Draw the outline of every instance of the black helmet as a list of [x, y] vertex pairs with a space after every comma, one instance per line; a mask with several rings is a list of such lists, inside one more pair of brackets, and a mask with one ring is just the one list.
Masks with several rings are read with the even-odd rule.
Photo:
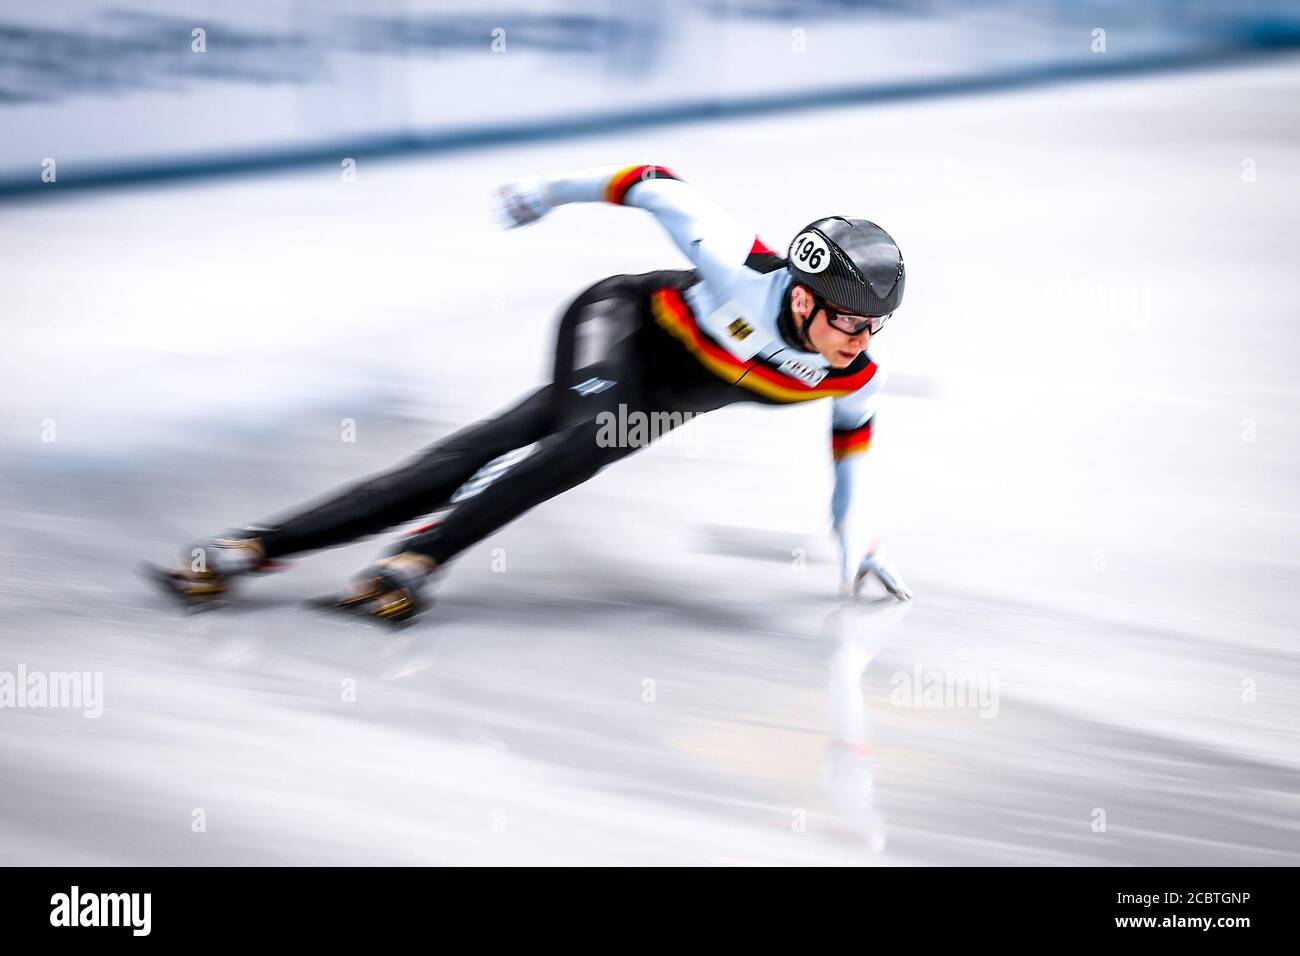
[[818, 296], [850, 314], [880, 316], [891, 314], [901, 303], [905, 282], [904, 264], [900, 251], [892, 238], [879, 226], [866, 220], [840, 217], [828, 217], [813, 222], [800, 231], [791, 244], [788, 256], [788, 267], [796, 281], [806, 286]]

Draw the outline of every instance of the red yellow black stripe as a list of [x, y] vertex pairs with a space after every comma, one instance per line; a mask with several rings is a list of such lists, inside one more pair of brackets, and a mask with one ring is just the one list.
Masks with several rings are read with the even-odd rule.
[[623, 204], [628, 190], [637, 183], [645, 179], [664, 179], [675, 180], [679, 178], [668, 169], [661, 166], [641, 164], [624, 167], [612, 176], [606, 187], [606, 201], [616, 204]]
[[877, 368], [874, 362], [867, 361], [861, 369], [846, 375], [828, 375], [815, 385], [810, 385], [758, 360], [742, 361], [719, 346], [700, 329], [679, 290], [670, 287], [652, 292], [652, 310], [657, 323], [676, 338], [707, 368], [728, 382], [748, 389], [772, 401], [785, 403], [847, 396], [860, 389], [875, 375]]
[[865, 424], [855, 429], [832, 429], [832, 450], [834, 459], [838, 460], [847, 456], [863, 452], [869, 448], [872, 434], [873, 420], [868, 420]]
[[742, 362], [708, 338], [698, 327], [686, 303], [677, 289], [665, 288], [651, 293], [652, 310], [657, 323], [676, 338], [707, 368], [730, 384], [737, 384], [746, 374], [752, 363]]

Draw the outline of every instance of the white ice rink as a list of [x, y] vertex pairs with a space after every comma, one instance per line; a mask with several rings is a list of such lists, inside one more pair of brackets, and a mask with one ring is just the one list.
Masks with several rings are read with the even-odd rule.
[[[897, 105], [842, 108], [361, 166], [351, 184], [332, 166], [208, 184], [31, 200], [0, 210], [0, 670], [103, 672], [103, 717], [66, 709], [0, 709], [0, 863], [695, 863], [1300, 864], [1300, 578], [1300, 390], [1294, 370], [1300, 354], [1300, 59], [1275, 57], [1258, 66]], [[806, 221], [835, 212], [875, 219], [897, 237], [909, 265], [907, 302], [877, 342], [893, 374], [877, 426], [871, 498], [888, 545], [919, 595], [910, 607], [836, 601], [828, 516], [827, 408], [729, 408], [530, 514], [460, 559], [427, 619], [397, 635], [303, 611], [300, 600], [332, 589], [378, 551], [380, 540], [304, 559], [290, 573], [249, 584], [228, 609], [184, 618], [151, 594], [132, 569], [224, 527], [260, 520], [391, 463], [541, 382], [559, 308], [595, 278], [684, 264], [647, 215], [613, 207], [567, 207], [529, 230], [499, 231], [487, 200], [496, 182], [547, 169], [639, 160], [667, 165], [702, 187], [778, 248]], [[899, 707], [916, 670], [985, 679], [984, 707]]]

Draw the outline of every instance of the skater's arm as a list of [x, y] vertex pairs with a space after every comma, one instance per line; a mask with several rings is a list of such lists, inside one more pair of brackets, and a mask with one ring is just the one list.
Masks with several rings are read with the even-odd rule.
[[632, 165], [621, 167], [607, 167], [546, 177], [548, 195], [553, 204], [596, 199], [643, 209], [651, 213], [708, 282], [724, 284], [743, 266], [757, 239], [753, 232], [743, 229], [716, 203], [696, 187], [677, 178], [673, 172], [661, 166]]
[[867, 487], [870, 456], [865, 454], [870, 445], [875, 416], [875, 389], [860, 392], [835, 401], [832, 416], [832, 448], [834, 460], [834, 486], [831, 505], [833, 527], [840, 546], [840, 576], [842, 593], [856, 593], [867, 576], [874, 574], [894, 597], [904, 601], [912, 596], [907, 584], [885, 556], [869, 516]]
[[840, 579], [843, 588], [851, 587], [859, 563], [863, 556], [874, 551], [878, 543], [864, 506], [866, 499], [865, 488], [868, 457], [865, 453], [869, 447], [874, 420], [873, 416], [857, 426], [832, 425], [832, 449], [834, 461], [834, 481], [831, 505], [832, 525], [840, 545], [841, 553]]
[[500, 194], [508, 217], [518, 224], [533, 221], [555, 206], [579, 202], [605, 202], [642, 208], [652, 213], [707, 281], [723, 288], [744, 265], [751, 252], [767, 250], [752, 231], [741, 228], [724, 210], [691, 184], [681, 181], [667, 168], [650, 165], [604, 166], [570, 172], [548, 174], [503, 187]]

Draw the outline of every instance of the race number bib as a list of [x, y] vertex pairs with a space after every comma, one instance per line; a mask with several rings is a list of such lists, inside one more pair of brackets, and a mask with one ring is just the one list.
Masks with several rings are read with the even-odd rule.
[[799, 269], [808, 273], [818, 273], [826, 269], [830, 263], [830, 251], [824, 239], [814, 232], [806, 231], [797, 236], [792, 245], [790, 261]]

